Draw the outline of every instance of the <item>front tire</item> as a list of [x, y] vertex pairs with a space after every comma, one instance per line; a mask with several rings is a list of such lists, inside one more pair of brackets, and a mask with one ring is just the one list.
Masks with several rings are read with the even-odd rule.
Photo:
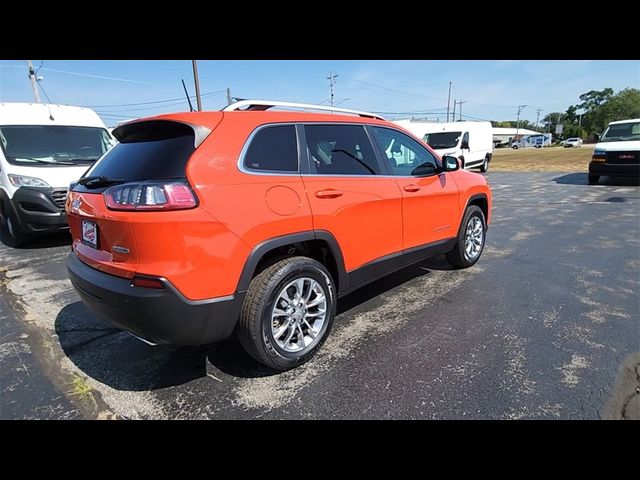
[[588, 177], [588, 183], [591, 185], [597, 184], [599, 181], [600, 176], [599, 175], [595, 175], [589, 174]]
[[452, 250], [445, 255], [451, 265], [457, 268], [468, 268], [474, 265], [479, 259], [482, 253], [484, 247], [486, 235], [486, 222], [482, 209], [475, 205], [471, 205], [466, 211], [458, 233], [456, 244]]
[[19, 223], [9, 208], [5, 205], [2, 206], [0, 225], [0, 234], [1, 240], [5, 245], [16, 248], [23, 246], [28, 243], [29, 237], [26, 233], [22, 232], [19, 226]]
[[257, 361], [270, 368], [281, 371], [290, 369], [306, 362], [312, 358], [327, 338], [336, 314], [337, 294], [333, 280], [328, 270], [320, 263], [308, 257], [290, 257], [282, 260], [269, 267], [253, 278], [242, 306], [238, 328], [238, 337], [245, 351]]

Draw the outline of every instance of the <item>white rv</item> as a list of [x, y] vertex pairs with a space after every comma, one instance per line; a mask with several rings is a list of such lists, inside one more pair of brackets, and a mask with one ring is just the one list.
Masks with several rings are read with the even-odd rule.
[[7, 245], [17, 247], [27, 243], [32, 234], [52, 232], [68, 228], [64, 207], [69, 184], [81, 177], [84, 172], [112, 146], [113, 140], [99, 116], [92, 110], [80, 107], [48, 104], [14, 103], [0, 103], [0, 232], [2, 240]]
[[492, 126], [490, 122], [471, 121], [451, 122], [423, 122], [407, 120], [400, 120], [393, 122], [406, 129], [424, 141], [442, 157], [446, 155], [453, 156], [461, 159], [464, 168], [474, 168], [479, 167], [481, 172], [487, 172], [492, 155], [493, 143]]

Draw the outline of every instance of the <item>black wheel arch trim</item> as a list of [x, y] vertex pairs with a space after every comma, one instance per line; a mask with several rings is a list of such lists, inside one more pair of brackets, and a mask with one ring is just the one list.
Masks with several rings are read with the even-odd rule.
[[465, 205], [465, 208], [461, 211], [460, 223], [462, 223], [462, 220], [466, 211], [474, 200], [478, 200], [479, 199], [484, 200], [487, 204], [487, 211], [485, 214], [485, 230], [488, 230], [487, 218], [490, 214], [490, 207], [488, 200], [487, 195], [483, 193], [475, 194], [469, 197]]
[[266, 240], [256, 245], [250, 253], [246, 261], [240, 276], [236, 291], [243, 292], [247, 290], [260, 260], [268, 253], [273, 250], [283, 246], [307, 241], [318, 240], [325, 241], [331, 250], [335, 260], [339, 278], [337, 279], [340, 291], [349, 287], [349, 276], [345, 269], [343, 256], [337, 240], [330, 232], [323, 230], [317, 230], [315, 231], [306, 231], [280, 236]]

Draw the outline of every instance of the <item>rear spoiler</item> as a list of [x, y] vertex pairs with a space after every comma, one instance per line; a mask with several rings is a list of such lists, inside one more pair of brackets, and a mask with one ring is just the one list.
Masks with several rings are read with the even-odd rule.
[[194, 147], [198, 148], [210, 134], [212, 130], [201, 125], [196, 125], [184, 122], [173, 120], [136, 120], [120, 125], [113, 129], [112, 134], [120, 143], [130, 143], [144, 141], [150, 141], [190, 134], [194, 134]]

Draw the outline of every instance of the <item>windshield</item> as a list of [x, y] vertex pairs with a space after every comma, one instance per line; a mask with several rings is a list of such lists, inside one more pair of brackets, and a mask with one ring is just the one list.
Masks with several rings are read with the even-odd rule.
[[96, 127], [56, 126], [47, 126], [30, 125], [26, 126], [0, 126], [0, 142], [3, 152], [9, 163], [16, 165], [42, 166], [51, 165], [89, 165], [103, 155], [111, 146], [111, 139], [105, 129]]
[[437, 133], [429, 133], [424, 136], [424, 141], [430, 146], [435, 149], [453, 148], [457, 146], [459, 142], [462, 132], [441, 132]]
[[600, 139], [600, 142], [627, 141], [640, 140], [640, 122], [627, 122], [629, 123], [613, 124], [608, 126]]

